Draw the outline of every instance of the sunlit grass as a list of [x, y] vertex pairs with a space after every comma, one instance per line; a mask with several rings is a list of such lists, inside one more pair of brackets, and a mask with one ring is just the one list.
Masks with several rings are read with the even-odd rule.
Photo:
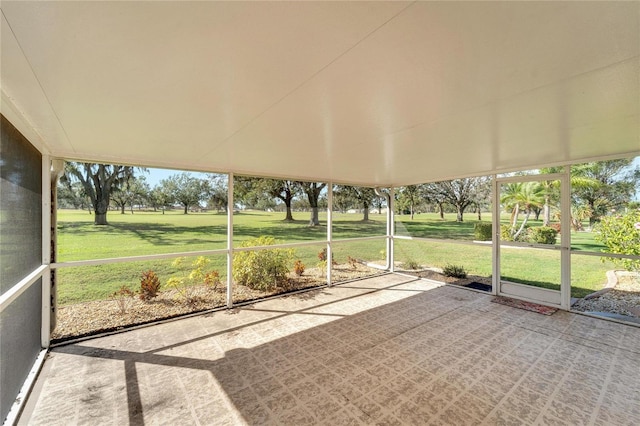
[[[93, 226], [93, 216], [85, 211], [58, 210], [58, 262], [208, 250], [225, 249], [227, 245], [227, 215], [223, 213], [191, 213], [185, 216], [181, 211], [155, 212], [137, 211], [123, 215], [115, 211], [109, 213], [107, 226]], [[156, 271], [164, 281], [183, 272], [173, 267], [170, 259], [153, 261], [117, 263], [104, 265], [59, 269], [59, 300], [61, 304], [106, 298], [122, 285], [138, 288], [140, 273], [150, 269]], [[234, 243], [260, 236], [271, 236], [281, 243], [326, 241], [326, 212], [320, 214], [321, 226], [308, 227], [309, 212], [294, 212], [295, 222], [283, 222], [284, 213], [249, 211], [234, 215]], [[411, 260], [423, 265], [442, 267], [449, 263], [462, 265], [471, 274], [490, 276], [492, 272], [491, 245], [482, 246], [441, 242], [407, 241], [396, 240], [396, 261], [405, 262]], [[529, 250], [513, 250], [504, 252], [502, 275], [516, 280], [551, 287], [559, 285], [559, 252], [535, 250], [536, 256], [531, 256]], [[463, 223], [455, 222], [455, 214], [447, 214], [443, 221], [436, 213], [415, 215], [412, 221], [407, 215], [395, 217], [397, 235], [470, 241], [474, 239], [473, 228], [478, 218], [467, 214]], [[367, 222], [362, 222], [362, 214], [344, 214], [335, 212], [333, 216], [333, 239], [376, 236], [384, 236], [386, 215], [371, 212]], [[602, 287], [604, 272], [614, 266], [609, 263], [602, 264], [597, 257], [572, 256], [572, 294], [579, 297]], [[362, 241], [335, 244], [335, 261], [346, 262], [347, 256], [363, 260], [381, 262], [384, 258], [385, 241]], [[598, 251], [603, 247], [594, 241], [592, 232], [572, 233], [572, 248]], [[303, 261], [310, 268], [316, 266], [319, 260], [316, 254], [322, 249], [321, 245], [295, 248], [295, 258]], [[211, 269], [216, 269], [224, 278], [226, 270], [226, 255], [211, 256]], [[491, 221], [491, 215], [484, 213], [483, 221]], [[533, 220], [531, 226], [538, 226], [541, 222]]]

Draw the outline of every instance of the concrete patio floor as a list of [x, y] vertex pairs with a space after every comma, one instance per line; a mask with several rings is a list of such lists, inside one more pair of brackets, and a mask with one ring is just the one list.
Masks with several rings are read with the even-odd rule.
[[428, 425], [520, 424], [559, 425], [640, 425], [640, 328], [633, 327], [561, 311], [549, 316], [491, 303], [491, 295], [391, 274], [254, 304], [250, 306], [187, 318], [52, 349], [18, 423], [26, 425], [121, 424], [309, 425], [388, 425], [405, 424]]

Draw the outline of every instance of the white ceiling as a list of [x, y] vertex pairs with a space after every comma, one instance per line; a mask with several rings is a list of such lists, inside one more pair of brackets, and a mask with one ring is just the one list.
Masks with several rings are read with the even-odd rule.
[[375, 185], [406, 184], [640, 153], [640, 2], [248, 2], [2, 2], [1, 54], [2, 113], [38, 146], [56, 156], [94, 161]]

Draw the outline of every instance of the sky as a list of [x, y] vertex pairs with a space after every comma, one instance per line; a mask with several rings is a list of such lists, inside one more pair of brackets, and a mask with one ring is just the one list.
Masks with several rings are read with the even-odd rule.
[[[166, 169], [148, 168], [149, 172], [146, 176], [147, 181], [152, 188], [159, 184], [161, 180], [165, 179], [174, 174], [182, 173], [183, 171]], [[194, 172], [189, 172], [193, 177], [200, 178], [206, 178], [206, 174], [202, 173]], [[631, 166], [640, 167], [640, 156], [637, 156]], [[640, 190], [639, 193], [636, 193], [634, 199], [636, 200], [640, 200]]]
[[[152, 168], [148, 168], [149, 173], [145, 175], [147, 181], [152, 188], [160, 183], [161, 180], [166, 179], [171, 175], [183, 173], [182, 171], [178, 170], [162, 169]], [[193, 177], [200, 178], [206, 178], [206, 173], [191, 172], [187, 172]]]

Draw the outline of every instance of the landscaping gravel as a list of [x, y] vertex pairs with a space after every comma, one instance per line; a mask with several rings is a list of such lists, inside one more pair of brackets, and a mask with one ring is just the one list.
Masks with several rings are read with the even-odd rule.
[[604, 312], [624, 315], [636, 318], [640, 318], [640, 275], [619, 271], [616, 274], [618, 281], [613, 289], [596, 297], [589, 299], [581, 299], [572, 306], [573, 310], [584, 312]]

